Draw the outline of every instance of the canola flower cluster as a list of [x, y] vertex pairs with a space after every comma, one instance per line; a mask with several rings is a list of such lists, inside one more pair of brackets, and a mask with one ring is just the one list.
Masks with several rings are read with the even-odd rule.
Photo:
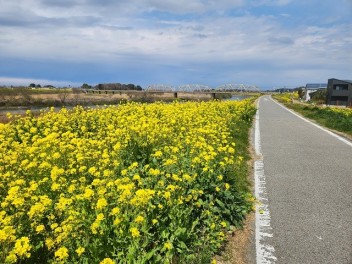
[[25, 118], [13, 118], [9, 124], [0, 124], [0, 263], [18, 263], [25, 260], [31, 263], [180, 263], [192, 262], [202, 254], [213, 255], [220, 247], [230, 226], [238, 226], [251, 208], [253, 199], [246, 188], [238, 183], [242, 181], [236, 173], [236, 168], [244, 165], [246, 161], [237, 153], [236, 136], [249, 128], [255, 110], [253, 99], [239, 102], [204, 102], [137, 104], [133, 103], [97, 109], [84, 109], [78, 106], [72, 110], [63, 109], [57, 112], [52, 109], [35, 118], [29, 111]]
[[284, 103], [291, 103], [294, 101], [292, 100], [297, 100], [299, 99], [299, 95], [298, 92], [294, 92], [290, 93], [286, 92], [287, 93], [275, 94], [273, 96], [274, 98], [279, 100], [280, 101]]
[[328, 107], [323, 109], [327, 112], [335, 113], [334, 114], [339, 118], [352, 118], [352, 108], [348, 108], [332, 107]]

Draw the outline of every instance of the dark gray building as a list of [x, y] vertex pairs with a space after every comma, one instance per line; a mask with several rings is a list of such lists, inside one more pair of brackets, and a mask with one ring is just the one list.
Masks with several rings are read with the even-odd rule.
[[327, 104], [330, 105], [339, 105], [352, 106], [352, 80], [341, 80], [333, 78], [328, 80], [327, 93]]

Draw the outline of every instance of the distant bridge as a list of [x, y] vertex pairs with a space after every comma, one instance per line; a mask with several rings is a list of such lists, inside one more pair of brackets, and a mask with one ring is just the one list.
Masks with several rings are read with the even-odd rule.
[[160, 84], [153, 84], [148, 86], [145, 90], [146, 91], [153, 91], [176, 92], [258, 92], [260, 91], [259, 87], [255, 85], [237, 84], [224, 84], [219, 86], [215, 88], [210, 87], [210, 86], [199, 84], [188, 84], [177, 86], [168, 85]]
[[149, 94], [170, 94], [171, 97], [176, 98], [187, 96], [203, 95], [215, 99], [220, 97], [215, 94], [232, 94], [251, 93], [260, 91], [259, 87], [254, 85], [236, 84], [226, 84], [213, 88], [209, 86], [205, 85], [197, 84], [189, 84], [177, 86], [166, 85], [162, 84], [154, 84], [149, 86], [143, 90], [107, 90], [85, 89], [81, 89], [83, 93], [104, 94], [127, 94], [131, 95], [144, 94], [144, 95]]

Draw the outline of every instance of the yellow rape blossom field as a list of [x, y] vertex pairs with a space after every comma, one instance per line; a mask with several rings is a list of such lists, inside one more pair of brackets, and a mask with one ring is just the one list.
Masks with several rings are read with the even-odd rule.
[[224, 241], [228, 229], [239, 226], [252, 207], [253, 198], [248, 189], [246, 170], [246, 158], [243, 150], [248, 146], [248, 132], [255, 109], [252, 98], [243, 101], [136, 104], [136, 103], [92, 109], [77, 107], [72, 110], [63, 109], [56, 113], [52, 108], [35, 118], [29, 111], [25, 118], [13, 118], [9, 124], [0, 124], [0, 263], [209, 263]]

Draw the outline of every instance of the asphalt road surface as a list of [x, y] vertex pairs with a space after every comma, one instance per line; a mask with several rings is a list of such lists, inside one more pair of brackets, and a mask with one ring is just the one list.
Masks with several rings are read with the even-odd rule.
[[271, 218], [272, 237], [267, 240], [274, 249], [275, 260], [261, 263], [292, 263], [299, 264], [303, 263], [318, 264], [328, 263], [333, 264], [352, 264], [352, 144], [341, 141], [337, 138], [294, 115], [273, 101], [268, 95], [260, 99], [259, 106], [259, 120], [261, 147], [263, 158], [267, 197]]

